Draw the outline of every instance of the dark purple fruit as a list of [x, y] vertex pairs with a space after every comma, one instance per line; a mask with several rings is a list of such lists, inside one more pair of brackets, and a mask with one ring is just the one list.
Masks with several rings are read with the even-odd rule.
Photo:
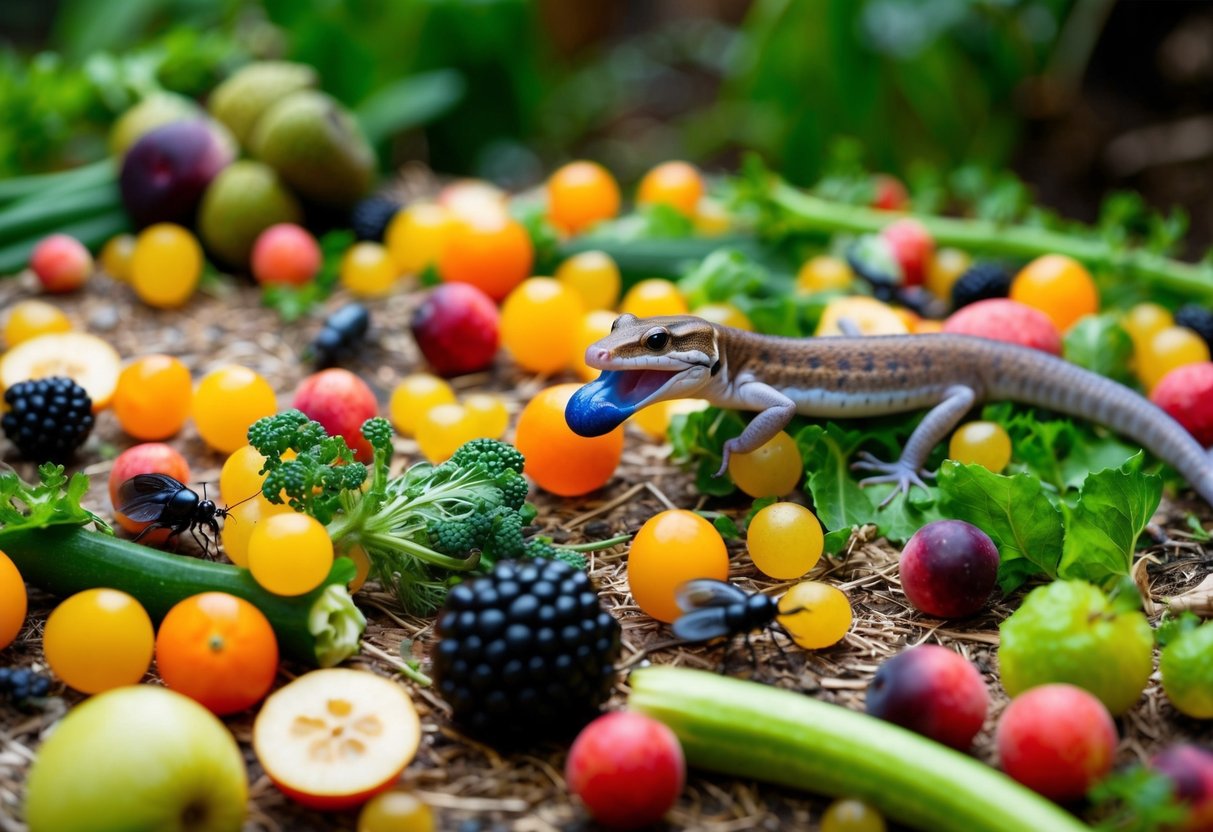
[[1194, 831], [1213, 829], [1213, 752], [1194, 745], [1180, 744], [1171, 747], [1155, 755], [1149, 762], [1149, 767], [1170, 779], [1174, 785], [1173, 796], [1188, 808], [1190, 814], [1186, 823], [1179, 828]]
[[999, 562], [999, 552], [989, 536], [975, 526], [958, 520], [941, 520], [926, 525], [913, 535], [904, 548], [900, 561], [900, 577], [903, 589], [910, 603], [920, 611], [939, 618], [963, 617], [976, 613], [985, 606], [995, 586]]
[[138, 228], [165, 221], [190, 226], [206, 188], [215, 176], [234, 159], [231, 141], [219, 133], [217, 128], [202, 118], [169, 123], [148, 132], [131, 147], [124, 158], [119, 181], [124, 207]]
[[901, 726], [959, 750], [967, 751], [984, 722], [988, 706], [988, 692], [984, 680], [973, 665], [957, 653], [938, 645], [925, 644], [905, 651], [881, 664], [868, 689], [866, 707], [868, 714]]

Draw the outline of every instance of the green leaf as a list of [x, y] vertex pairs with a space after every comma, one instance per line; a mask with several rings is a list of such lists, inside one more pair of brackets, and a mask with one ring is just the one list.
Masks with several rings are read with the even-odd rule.
[[462, 98], [466, 86], [463, 77], [455, 70], [443, 69], [404, 78], [378, 90], [356, 108], [355, 115], [371, 143], [377, 144], [396, 134], [429, 122], [446, 113]]
[[1106, 313], [1099, 315], [1089, 315], [1078, 320], [1066, 333], [1063, 344], [1065, 358], [1076, 365], [1131, 386], [1135, 382], [1129, 367], [1133, 352], [1132, 339], [1120, 324], [1116, 315]]
[[67, 479], [63, 465], [45, 463], [38, 467], [39, 483], [30, 485], [24, 482], [11, 470], [0, 472], [0, 530], [5, 531], [33, 528], [43, 528], [54, 525], [94, 525], [100, 532], [113, 533], [108, 524], [98, 516], [82, 507], [81, 502], [89, 487], [89, 478], [79, 471]]
[[964, 465], [950, 461], [942, 466], [938, 476], [942, 510], [945, 516], [966, 521], [986, 531], [1000, 551], [999, 585], [1005, 593], [1013, 590], [1034, 574], [1057, 577], [1057, 564], [1062, 554], [1064, 531], [1062, 513], [1046, 495], [1040, 481], [1031, 475], [1021, 474], [1009, 477], [995, 474], [978, 465]]
[[1077, 504], [1072, 512], [1058, 573], [1060, 577], [1084, 579], [1096, 584], [1106, 584], [1111, 577], [1129, 574], [1137, 540], [1160, 503], [1162, 488], [1161, 477], [1141, 472], [1144, 454], [1139, 453], [1118, 468], [1103, 470], [1089, 475], [1083, 485]]
[[742, 537], [741, 531], [735, 521], [727, 515], [719, 512], [699, 511], [697, 513], [710, 521], [724, 540], [736, 540]]
[[1155, 640], [1158, 647], [1162, 648], [1187, 633], [1201, 626], [1202, 620], [1190, 611], [1184, 611], [1178, 617], [1169, 613], [1165, 615], [1155, 632]]
[[860, 431], [843, 429], [832, 422], [823, 427], [819, 425], [808, 425], [794, 436], [801, 454], [806, 473], [806, 489], [812, 496], [815, 512], [826, 530], [830, 532], [875, 522], [875, 506], [866, 491], [852, 478], [849, 466], [850, 457], [863, 441], [863, 435]]
[[740, 435], [746, 426], [738, 412], [710, 407], [702, 411], [676, 415], [672, 418], [667, 431], [672, 447], [672, 458], [676, 463], [695, 466], [697, 486], [702, 493], [713, 496], [727, 496], [736, 489], [729, 476], [715, 477], [723, 458], [723, 445], [727, 440]]

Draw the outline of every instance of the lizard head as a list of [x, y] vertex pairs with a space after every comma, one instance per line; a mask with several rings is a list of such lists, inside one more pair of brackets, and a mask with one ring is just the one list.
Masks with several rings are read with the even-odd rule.
[[696, 396], [718, 372], [721, 365], [718, 337], [713, 325], [702, 319], [690, 316], [672, 316], [641, 319], [626, 313], [615, 320], [610, 334], [586, 348], [585, 361], [589, 366], [602, 371], [599, 377], [576, 392], [566, 407], [566, 420], [575, 433], [585, 436], [602, 435], [615, 428], [640, 408], [662, 401]]

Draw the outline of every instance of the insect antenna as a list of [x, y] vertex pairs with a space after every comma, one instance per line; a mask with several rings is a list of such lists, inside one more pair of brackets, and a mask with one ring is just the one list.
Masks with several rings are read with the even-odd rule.
[[[226, 520], [231, 510], [238, 506], [255, 498], [260, 492], [259, 490], [248, 497], [215, 512], [222, 515]], [[237, 518], [232, 518], [234, 522]]]

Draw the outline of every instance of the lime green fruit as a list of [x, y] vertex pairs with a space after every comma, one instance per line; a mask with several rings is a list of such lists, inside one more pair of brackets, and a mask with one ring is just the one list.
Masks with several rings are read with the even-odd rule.
[[1018, 610], [1001, 624], [998, 656], [1003, 686], [1012, 697], [1030, 688], [1048, 683], [1069, 683], [1083, 688], [1099, 698], [1114, 715], [1123, 714], [1140, 698], [1152, 669], [1153, 632], [1141, 611], [1116, 611], [1100, 589], [1082, 581], [1058, 581], [1030, 592]]
[[365, 195], [371, 186], [375, 168], [375, 156], [359, 125], [349, 112], [330, 96], [317, 91], [306, 90], [292, 94], [272, 106], [258, 122], [249, 146], [256, 157], [274, 168], [292, 188], [306, 198], [325, 205], [348, 207]]
[[263, 230], [278, 223], [299, 223], [303, 217], [300, 205], [272, 168], [256, 161], [244, 160], [232, 163], [214, 178], [204, 194], [198, 214], [198, 231], [208, 250], [231, 266], [243, 267], [247, 264], [253, 244]]
[[201, 108], [189, 98], [171, 92], [157, 92], [149, 95], [128, 109], [115, 121], [110, 133], [110, 152], [120, 158], [143, 135], [155, 128], [176, 121], [195, 118], [203, 114]]
[[38, 751], [28, 778], [25, 813], [30, 832], [238, 832], [245, 817], [248, 792], [245, 764], [234, 738], [217, 718], [193, 700], [164, 688], [140, 685], [115, 689], [92, 698], [71, 710]]
[[1181, 635], [1163, 649], [1160, 661], [1160, 669], [1164, 691], [1176, 709], [1187, 716], [1199, 719], [1213, 719], [1213, 622], [1208, 622]]
[[248, 64], [230, 76], [213, 91], [209, 100], [209, 108], [212, 115], [228, 127], [243, 147], [247, 148], [256, 123], [264, 112], [277, 102], [297, 91], [314, 87], [317, 82], [316, 72], [308, 65], [277, 61], [264, 61]]

